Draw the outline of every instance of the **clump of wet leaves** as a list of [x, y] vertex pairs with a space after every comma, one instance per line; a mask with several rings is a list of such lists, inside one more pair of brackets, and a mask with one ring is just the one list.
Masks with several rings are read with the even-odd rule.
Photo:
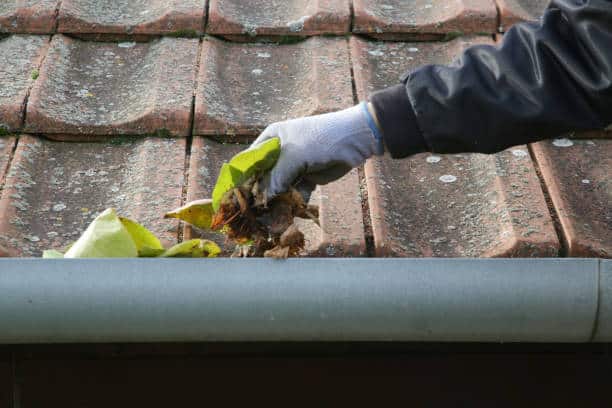
[[223, 165], [213, 192], [213, 199], [195, 201], [167, 214], [166, 217], [179, 218], [200, 229], [221, 231], [237, 245], [233, 256], [247, 256], [283, 258], [298, 256], [305, 243], [304, 236], [294, 222], [296, 218], [305, 218], [318, 222], [318, 208], [307, 204], [302, 194], [294, 188], [268, 201], [258, 182], [263, 173], [273, 167], [280, 153], [280, 140], [274, 137], [257, 148], [241, 152]]
[[[224, 195], [218, 211], [214, 214], [211, 225], [211, 229], [224, 231], [229, 239], [233, 240], [239, 246], [235, 255], [261, 256], [279, 258], [285, 258], [291, 256], [297, 256], [304, 247], [304, 235], [293, 221], [298, 217], [318, 221], [318, 209], [313, 206], [308, 206], [299, 192], [293, 189], [286, 193], [281, 194], [268, 202], [262, 198], [258, 188], [258, 183], [251, 179], [239, 187], [235, 187]], [[245, 253], [244, 245], [249, 246], [249, 250]]]

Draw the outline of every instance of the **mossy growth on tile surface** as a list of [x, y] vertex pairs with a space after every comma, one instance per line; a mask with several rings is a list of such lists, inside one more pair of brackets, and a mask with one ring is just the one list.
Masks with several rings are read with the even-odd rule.
[[200, 35], [196, 30], [192, 29], [179, 29], [168, 34], [166, 35], [170, 37], [183, 38], [196, 38], [200, 37]]

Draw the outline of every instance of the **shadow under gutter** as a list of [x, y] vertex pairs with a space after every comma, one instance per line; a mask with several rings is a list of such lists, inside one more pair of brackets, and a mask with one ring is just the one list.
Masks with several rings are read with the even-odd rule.
[[242, 341], [317, 341], [595, 342], [612, 341], [612, 261], [595, 259], [364, 259], [291, 259], [284, 261], [261, 259], [109, 259], [79, 260], [0, 259], [0, 344], [34, 343]]

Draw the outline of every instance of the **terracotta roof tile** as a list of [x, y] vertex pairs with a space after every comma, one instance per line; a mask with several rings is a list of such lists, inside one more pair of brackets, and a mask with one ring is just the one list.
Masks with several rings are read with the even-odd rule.
[[55, 35], [37, 81], [31, 92], [27, 112], [26, 130], [35, 133], [42, 133], [63, 139], [82, 139], [94, 135], [145, 134], [160, 133], [184, 136], [189, 134], [190, 117], [198, 47], [198, 39], [165, 38], [145, 43], [124, 42], [120, 43], [90, 42], [74, 39], [61, 35]]
[[289, 118], [331, 111], [351, 106], [353, 101], [347, 43], [345, 38], [328, 38], [314, 37], [292, 45], [231, 43], [208, 37], [203, 45], [196, 97], [194, 135], [217, 135], [221, 137], [227, 135], [256, 136], [267, 124]]
[[504, 31], [517, 22], [526, 21], [537, 21], [542, 15], [544, 10], [550, 1], [548, 0], [496, 0], [498, 5], [500, 14], [501, 30]]
[[178, 222], [161, 218], [163, 213], [179, 205], [182, 190], [185, 148], [185, 139], [164, 139], [150, 137], [145, 139], [119, 139], [109, 143], [75, 143], [55, 142], [29, 136], [21, 136], [0, 199], [0, 245], [23, 256], [39, 256], [44, 249], [60, 248], [77, 239], [98, 212], [110, 207], [116, 208], [120, 214], [135, 219], [152, 230], [168, 245], [177, 241]]
[[[496, 155], [463, 154], [442, 156], [423, 154], [404, 160], [392, 160], [386, 157], [370, 160], [365, 168], [369, 197], [370, 211], [377, 254], [401, 256], [555, 256], [560, 246], [537, 177], [526, 147], [518, 147]], [[446, 43], [381, 43], [351, 38], [351, 49], [358, 97], [363, 100], [371, 91], [397, 83], [404, 70], [426, 63], [447, 63], [460, 51], [477, 40], [456, 40]]]
[[0, 3], [0, 33], [22, 33], [41, 34], [52, 33], [55, 26], [55, 16], [57, 8], [59, 4], [59, 0], [2, 0]]
[[561, 225], [568, 256], [612, 257], [612, 178], [612, 140], [580, 140], [559, 139], [551, 141], [544, 141], [531, 145]]
[[425, 38], [436, 37], [448, 34], [455, 35], [459, 34], [494, 33], [497, 28], [497, 15], [495, 5], [492, 0], [458, 0], [454, 1], [438, 0], [388, 0], [384, 1], [372, 0], [354, 0], [354, 25], [353, 32], [367, 34], [374, 37], [388, 39]]
[[[343, 178], [331, 184], [318, 188], [312, 196], [310, 203], [320, 205], [320, 229], [313, 221], [296, 220], [300, 230], [305, 234], [306, 242], [305, 254], [313, 256], [360, 256], [365, 255], [365, 241], [359, 185], [359, 180], [356, 169]], [[195, 137], [192, 145], [187, 198], [188, 201], [210, 197], [218, 174], [220, 164], [228, 160], [235, 154], [244, 149], [245, 145], [235, 144], [223, 144], [199, 137]], [[184, 239], [202, 236], [214, 240], [224, 247], [225, 253], [231, 253], [233, 245], [225, 243], [224, 237], [219, 234], [209, 233], [202, 235], [186, 225], [184, 232]]]
[[21, 128], [25, 109], [25, 104], [32, 85], [38, 73], [38, 69], [43, 58], [48, 44], [47, 36], [13, 35], [0, 40], [0, 134], [9, 131], [15, 131]]
[[150, 0], [146, 1], [104, 0], [63, 0], [59, 11], [58, 22], [58, 32], [81, 34], [119, 34], [148, 35], [173, 34], [181, 36], [202, 34], [203, 30], [205, 11], [205, 0]]
[[237, 0], [210, 0], [210, 13], [207, 32], [212, 34], [223, 35], [231, 39], [248, 38], [259, 36], [307, 36], [325, 34], [343, 34], [350, 32], [350, 9], [348, 0], [324, 0], [318, 1], [296, 0], [273, 1], [265, 0], [253, 0], [249, 1]]

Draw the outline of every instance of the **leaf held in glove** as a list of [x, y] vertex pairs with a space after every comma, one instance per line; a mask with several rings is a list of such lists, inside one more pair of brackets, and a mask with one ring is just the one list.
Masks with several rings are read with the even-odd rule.
[[280, 138], [271, 138], [256, 148], [243, 151], [234, 156], [229, 162], [223, 164], [212, 194], [213, 206], [213, 211], [218, 212], [222, 200], [225, 194], [234, 188], [240, 186], [246, 181], [255, 175], [260, 174], [272, 168], [276, 163], [280, 154], [281, 148]]

